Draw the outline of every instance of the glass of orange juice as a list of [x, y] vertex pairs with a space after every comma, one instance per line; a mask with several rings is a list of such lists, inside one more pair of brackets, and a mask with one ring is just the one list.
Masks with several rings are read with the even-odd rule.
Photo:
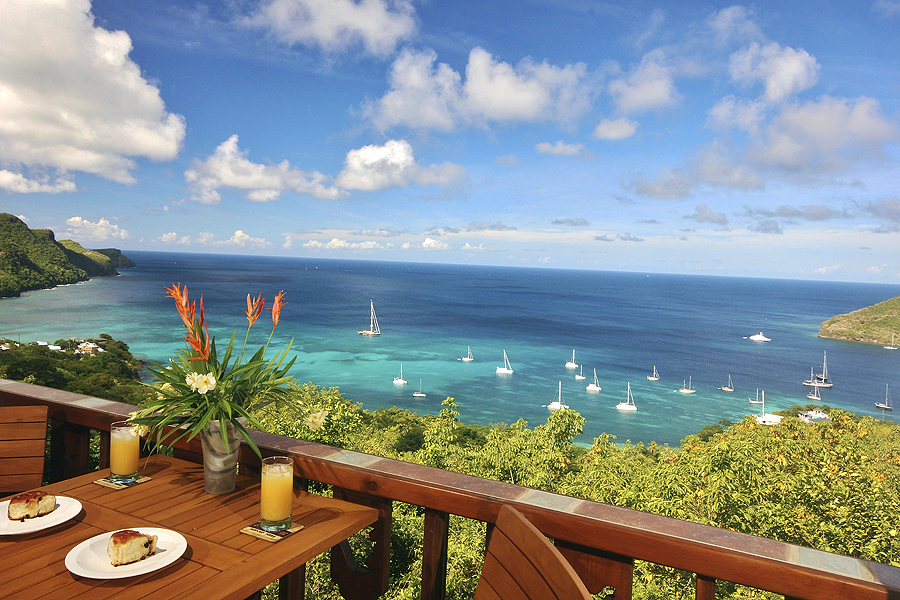
[[139, 437], [137, 426], [126, 421], [121, 421], [110, 424], [110, 455], [109, 459], [110, 471], [109, 480], [118, 483], [130, 483], [138, 479], [140, 435]]
[[277, 531], [290, 529], [292, 522], [293, 484], [293, 460], [289, 457], [277, 456], [264, 458], [262, 462], [261, 477], [260, 528], [266, 531]]

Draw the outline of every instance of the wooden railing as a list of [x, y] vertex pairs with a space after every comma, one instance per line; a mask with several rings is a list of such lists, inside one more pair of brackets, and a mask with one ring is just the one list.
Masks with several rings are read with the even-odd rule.
[[[375, 548], [364, 566], [335, 558], [340, 549], [332, 549], [332, 575], [347, 600], [372, 600], [387, 591], [388, 581], [392, 501], [414, 504], [425, 509], [421, 598], [439, 600], [445, 597], [447, 549], [449, 514], [494, 523], [501, 504], [512, 504], [555, 543], [594, 594], [609, 586], [615, 587], [615, 600], [631, 599], [634, 560], [648, 561], [696, 574], [696, 599], [713, 600], [717, 578], [803, 600], [900, 600], [900, 568], [660, 516], [303, 441], [257, 432], [253, 436], [264, 455], [291, 455], [304, 478], [332, 486], [335, 496], [379, 508], [381, 517], [370, 533]], [[46, 404], [49, 408], [51, 431], [50, 477], [56, 480], [87, 472], [90, 429], [101, 431], [101, 457], [107, 456], [109, 423], [126, 416], [133, 406], [12, 381], [0, 379], [0, 405]], [[178, 455], [199, 461], [199, 440], [177, 445]], [[242, 465], [252, 470], [258, 466], [258, 458], [250, 451], [242, 452]], [[293, 582], [292, 589], [302, 589], [301, 582]]]

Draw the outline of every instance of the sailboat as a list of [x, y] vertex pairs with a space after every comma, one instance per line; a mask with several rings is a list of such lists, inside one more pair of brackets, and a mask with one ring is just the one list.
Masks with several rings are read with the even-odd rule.
[[683, 382], [683, 387], [678, 390], [680, 393], [687, 394], [693, 394], [697, 391], [691, 387], [691, 378], [689, 377], [686, 387]]
[[897, 350], [898, 348], [894, 344], [894, 335], [892, 332], [892, 340], [890, 345], [887, 345], [883, 347], [884, 349], [893, 350]]
[[396, 385], [406, 385], [407, 381], [403, 378], [402, 364], [401, 362], [400, 370], [400, 374], [399, 376], [394, 378], [393, 383]]
[[648, 374], [647, 379], [651, 381], [658, 381], [660, 377], [659, 376], [656, 366], [654, 364], [652, 376]]
[[561, 400], [561, 382], [560, 380], [559, 385], [558, 397], [556, 401], [554, 401], [547, 405], [548, 410], [552, 411], [568, 409], [568, 405], [563, 404]]
[[426, 395], [422, 390], [422, 380], [420, 377], [420, 386], [419, 391], [413, 393], [413, 397], [419, 398], [423, 398], [427, 396]]
[[811, 368], [811, 376], [809, 380], [802, 381], [804, 386], [811, 387], [818, 387], [831, 388], [834, 384], [829, 378], [827, 367], [827, 351], [823, 355], [823, 369], [821, 374], [814, 374]]
[[583, 375], [583, 365], [581, 365], [580, 368], [580, 373], [575, 375], [575, 379], [578, 380], [583, 380], [587, 378]]
[[762, 401], [760, 400], [759, 395], [759, 389], [757, 389], [756, 394], [756, 400], [750, 399], [749, 398], [749, 403], [752, 404], [759, 404], [763, 402], [764, 402], [764, 400]]
[[806, 395], [809, 400], [821, 401], [821, 397], [819, 393], [819, 387], [817, 386], [812, 388], [814, 389]]
[[727, 385], [720, 387], [719, 389], [723, 391], [729, 392], [733, 392], [735, 390], [734, 389], [731, 376], [729, 373], [728, 377], [728, 381]]
[[755, 417], [758, 424], [765, 425], [774, 425], [778, 424], [782, 421], [783, 417], [775, 414], [765, 412], [765, 393], [763, 390], [762, 395], [762, 410], [761, 414]]
[[373, 301], [370, 300], [370, 305], [371, 309], [370, 314], [370, 326], [368, 330], [361, 330], [357, 332], [362, 335], [375, 336], [380, 335], [380, 329], [378, 324]]
[[876, 402], [875, 406], [884, 410], [893, 410], [891, 399], [889, 393], [888, 384], [886, 384], [885, 400], [884, 403]]
[[467, 346], [467, 356], [458, 359], [464, 362], [472, 362], [474, 359], [470, 346]]
[[575, 369], [579, 367], [579, 366], [575, 361], [575, 349], [573, 349], [572, 357], [571, 361], [566, 362], [565, 364], [565, 368], [570, 369]]
[[631, 391], [630, 386], [630, 382], [628, 382], [627, 391], [626, 401], [619, 403], [614, 407], [619, 410], [630, 411], [635, 411], [637, 410]]
[[504, 365], [496, 367], [496, 373], [501, 374], [512, 374], [513, 370], [510, 363], [507, 355], [505, 349], [503, 351], [504, 361]]
[[594, 377], [593, 382], [586, 386], [586, 390], [589, 392], [601, 392], [601, 387], [599, 383], [595, 367], [594, 372]]

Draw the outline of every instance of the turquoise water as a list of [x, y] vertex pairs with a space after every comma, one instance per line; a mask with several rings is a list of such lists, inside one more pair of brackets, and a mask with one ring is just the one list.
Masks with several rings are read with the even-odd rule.
[[[826, 356], [835, 387], [822, 392], [822, 403], [881, 418], [874, 402], [883, 400], [886, 383], [900, 392], [900, 353], [872, 345], [820, 339], [815, 336], [824, 319], [900, 295], [900, 286], [866, 284], [609, 272], [142, 252], [125, 252], [139, 265], [116, 278], [97, 278], [81, 284], [28, 293], [21, 298], [0, 300], [0, 336], [30, 341], [107, 333], [126, 342], [137, 357], [160, 362], [182, 345], [181, 322], [162, 287], [177, 282], [189, 285], [192, 298], [203, 294], [211, 330], [220, 340], [236, 330], [241, 340], [246, 324], [243, 314], [247, 292], [271, 298], [283, 288], [287, 301], [273, 344], [280, 347], [293, 337], [297, 360], [294, 372], [298, 380], [339, 387], [345, 396], [371, 409], [390, 405], [433, 414], [448, 395], [456, 398], [463, 421], [473, 423], [511, 422], [523, 417], [532, 427], [545, 421], [561, 380], [563, 401], [587, 419], [581, 442], [587, 443], [604, 431], [625, 440], [674, 444], [706, 425], [760, 411], [747, 400], [765, 389], [767, 412], [809, 402], [801, 382]], [[369, 301], [374, 300], [382, 335], [372, 338], [355, 333], [369, 326]], [[624, 414], [613, 407], [624, 398], [630, 381], [638, 411]], [[574, 349], [587, 379], [579, 382], [565, 366]], [[494, 373], [506, 349], [515, 373], [503, 377]], [[270, 326], [262, 320], [254, 327], [250, 342], [263, 343]], [[602, 391], [596, 395], [585, 390], [596, 367]], [[675, 391], [690, 377], [698, 393], [686, 396]], [[754, 343], [744, 337], [762, 331], [773, 341]], [[730, 373], [736, 390], [731, 394], [720, 391]], [[645, 379], [655, 364], [662, 378], [656, 383]], [[406, 387], [392, 384], [402, 364]], [[461, 362], [470, 345], [476, 361]], [[412, 398], [421, 383], [426, 399]]]

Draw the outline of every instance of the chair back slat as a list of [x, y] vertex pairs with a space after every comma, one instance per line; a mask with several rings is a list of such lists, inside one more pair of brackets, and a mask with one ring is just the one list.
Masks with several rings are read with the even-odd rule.
[[590, 600], [591, 596], [571, 566], [547, 538], [520, 513], [511, 507], [504, 505], [500, 510], [488, 548], [481, 576], [474, 596], [475, 600], [492, 600], [499, 597], [505, 600]]
[[45, 405], [29, 406], [0, 407], [0, 493], [18, 492], [38, 487], [42, 484], [47, 428], [47, 418], [48, 410]]

